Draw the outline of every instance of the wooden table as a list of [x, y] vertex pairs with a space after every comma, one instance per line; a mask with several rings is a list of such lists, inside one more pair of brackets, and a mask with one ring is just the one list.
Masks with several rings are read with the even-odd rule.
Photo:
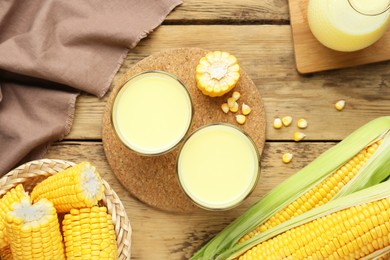
[[[133, 228], [132, 245], [132, 259], [187, 259], [204, 243], [268, 191], [292, 174], [310, 162], [321, 153], [342, 139], [355, 129], [374, 118], [390, 114], [390, 61], [352, 68], [317, 73], [303, 76], [297, 73], [294, 61], [294, 53], [287, 0], [218, 0], [184, 0], [183, 4], [177, 8], [170, 14], [162, 25], [130, 52], [114, 80], [114, 85], [123, 72], [145, 57], [170, 48], [187, 47], [199, 47], [212, 50], [222, 50], [230, 52], [237, 57], [243, 69], [247, 72], [261, 92], [265, 106], [267, 124], [266, 143], [261, 160], [262, 172], [260, 181], [252, 195], [238, 208], [225, 212], [213, 212], [203, 211], [190, 215], [172, 214], [153, 209], [134, 198], [123, 188], [111, 171], [103, 150], [101, 132], [102, 115], [108, 95], [103, 100], [87, 94], [80, 95], [77, 103], [74, 124], [71, 132], [63, 141], [55, 143], [50, 149], [47, 157], [75, 161], [88, 160], [94, 163], [111, 186], [117, 192], [125, 206]], [[300, 117], [307, 118], [309, 125], [304, 132], [308, 135], [304, 141], [294, 143], [292, 136], [296, 126], [277, 130], [272, 127], [273, 117], [291, 115], [295, 121]], [[282, 163], [281, 156], [285, 152], [291, 152], [295, 155], [291, 164]], [[340, 99], [346, 99], [347, 105], [341, 113], [334, 108], [334, 103]]]

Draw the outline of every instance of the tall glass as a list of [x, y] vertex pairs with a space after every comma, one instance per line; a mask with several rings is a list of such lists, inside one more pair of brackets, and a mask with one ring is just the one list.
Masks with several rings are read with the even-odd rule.
[[317, 40], [327, 47], [337, 51], [351, 52], [363, 49], [371, 45], [380, 39], [384, 35], [390, 24], [390, 13], [389, 8], [390, 4], [390, 0], [309, 0], [307, 16], [310, 29]]

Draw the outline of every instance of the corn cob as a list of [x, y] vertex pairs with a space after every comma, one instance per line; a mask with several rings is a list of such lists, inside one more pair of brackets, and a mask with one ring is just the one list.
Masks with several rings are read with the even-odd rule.
[[83, 162], [76, 165], [54, 175], [49, 177], [40, 183], [36, 185], [31, 194], [31, 198], [35, 202], [42, 198], [46, 198], [52, 202], [58, 213], [68, 212], [73, 208], [91, 207], [97, 205], [97, 202], [102, 199], [104, 188], [102, 181], [95, 167], [88, 162]]
[[32, 205], [28, 197], [23, 197], [19, 203], [14, 203], [12, 209], [6, 217], [6, 231], [9, 238], [10, 246], [14, 260], [39, 259], [65, 259], [64, 248], [62, 241], [57, 214], [55, 209], [52, 203], [46, 199], [42, 199]]
[[[321, 196], [327, 198], [322, 204], [327, 205], [329, 200], [340, 198], [357, 191], [372, 186], [386, 179], [390, 174], [390, 117], [383, 117], [372, 121], [358, 129], [341, 142], [324, 153], [311, 163], [276, 187], [211, 240], [192, 257], [192, 259], [213, 259], [217, 256], [223, 254], [232, 248], [245, 246], [252, 241], [256, 239], [273, 226], [277, 227], [284, 224], [287, 219], [293, 220], [305, 211], [310, 212], [316, 209], [319, 204], [313, 202], [313, 198], [306, 198], [305, 194], [316, 195], [315, 186], [326, 184], [326, 189], [321, 188], [325, 191], [333, 187], [337, 187], [328, 198], [327, 191]], [[334, 175], [339, 170], [352, 167], [342, 166], [347, 164], [360, 152], [364, 149], [369, 153], [365, 162], [357, 172], [353, 171], [353, 175], [348, 176], [347, 182], [343, 182], [341, 177]], [[298, 199], [300, 198], [299, 202], [305, 206], [303, 210], [293, 212], [290, 203], [299, 206]], [[279, 211], [281, 218], [272, 219]], [[326, 181], [335, 182], [329, 186]], [[301, 197], [308, 199], [305, 204]], [[270, 219], [269, 225], [263, 226]], [[359, 161], [364, 158], [358, 155]], [[288, 209], [285, 213], [283, 209]]]
[[232, 248], [215, 259], [230, 259], [238, 257], [239, 260], [254, 259], [375, 259], [390, 253], [390, 182], [387, 181], [337, 199], [303, 214], [263, 233], [249, 243], [243, 248]]
[[318, 259], [338, 259], [342, 258], [355, 259], [359, 259], [385, 247], [390, 245], [389, 235], [390, 233], [390, 199], [386, 198], [378, 201], [362, 205], [352, 207], [317, 219], [287, 231], [254, 247], [243, 255], [239, 257], [239, 260], [254, 259], [265, 259], [269, 258], [282, 259], [290, 256], [295, 259], [301, 259], [311, 257]]
[[202, 92], [204, 94], [212, 97], [221, 96], [228, 92], [234, 88], [240, 76], [240, 68], [235, 57], [227, 52], [216, 51], [214, 52], [210, 52], [200, 59], [199, 63], [196, 68], [196, 76], [197, 86]]
[[5, 218], [8, 213], [12, 208], [13, 203], [20, 202], [21, 198], [27, 196], [27, 194], [24, 190], [23, 186], [20, 184], [14, 188], [8, 191], [0, 200], [0, 249], [4, 249], [2, 248], [7, 247], [9, 245], [5, 230]]
[[116, 259], [117, 255], [116, 238], [112, 222], [111, 215], [107, 213], [107, 209], [104, 207], [94, 207], [90, 208], [74, 209], [70, 211], [70, 214], [66, 214], [62, 223], [66, 255], [67, 259]]
[[269, 219], [254, 230], [245, 235], [239, 242], [242, 242], [252, 237], [258, 233], [280, 224], [285, 221], [286, 221], [295, 216], [297, 216], [315, 207], [323, 205], [332, 199], [337, 193], [340, 190], [350, 181], [355, 177], [359, 170], [368, 160], [374, 153], [382, 142], [382, 140], [379, 140], [365, 148], [341, 167], [335, 171], [324, 180], [305, 193]]

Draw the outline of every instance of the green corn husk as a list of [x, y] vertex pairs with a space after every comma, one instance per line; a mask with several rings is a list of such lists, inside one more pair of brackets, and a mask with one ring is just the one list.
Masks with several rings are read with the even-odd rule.
[[[216, 258], [217, 260], [226, 259], [233, 259], [238, 257], [254, 246], [280, 234], [286, 231], [314, 220], [321, 217], [334, 213], [347, 208], [379, 200], [390, 197], [390, 181], [386, 181], [345, 196], [331, 201], [324, 205], [310, 210], [275, 227], [267, 230], [244, 242], [235, 246], [224, 252]], [[378, 257], [390, 252], [389, 246], [384, 248], [364, 257], [363, 259], [373, 259], [373, 257]]]
[[359, 171], [351, 182], [345, 186], [335, 198], [340, 198], [357, 191], [379, 183], [386, 179], [390, 174], [390, 116], [378, 118], [361, 127], [352, 133], [342, 141], [322, 154], [317, 158], [305, 167], [280, 184], [267, 194], [218, 234], [196, 253], [191, 259], [203, 259], [205, 260], [214, 259], [232, 247], [237, 248], [236, 244], [239, 239], [266, 221], [272, 216], [284, 208], [327, 177], [353, 157], [363, 149], [382, 137], [383, 139], [382, 143], [377, 150]]

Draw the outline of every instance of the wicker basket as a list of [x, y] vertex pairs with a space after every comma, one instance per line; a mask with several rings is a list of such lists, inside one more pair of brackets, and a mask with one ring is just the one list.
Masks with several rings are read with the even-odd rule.
[[[40, 160], [34, 161], [22, 165], [3, 176], [0, 180], [0, 197], [6, 193], [9, 190], [22, 183], [26, 191], [30, 192], [35, 185], [44, 179], [75, 164], [72, 162], [61, 160], [44, 159]], [[131, 251], [131, 237], [132, 229], [124, 207], [116, 193], [112, 190], [107, 182], [103, 179], [103, 184], [105, 188], [103, 199], [99, 203], [107, 207], [108, 211], [112, 216], [114, 226], [117, 239], [118, 253], [118, 259], [130, 259]]]

